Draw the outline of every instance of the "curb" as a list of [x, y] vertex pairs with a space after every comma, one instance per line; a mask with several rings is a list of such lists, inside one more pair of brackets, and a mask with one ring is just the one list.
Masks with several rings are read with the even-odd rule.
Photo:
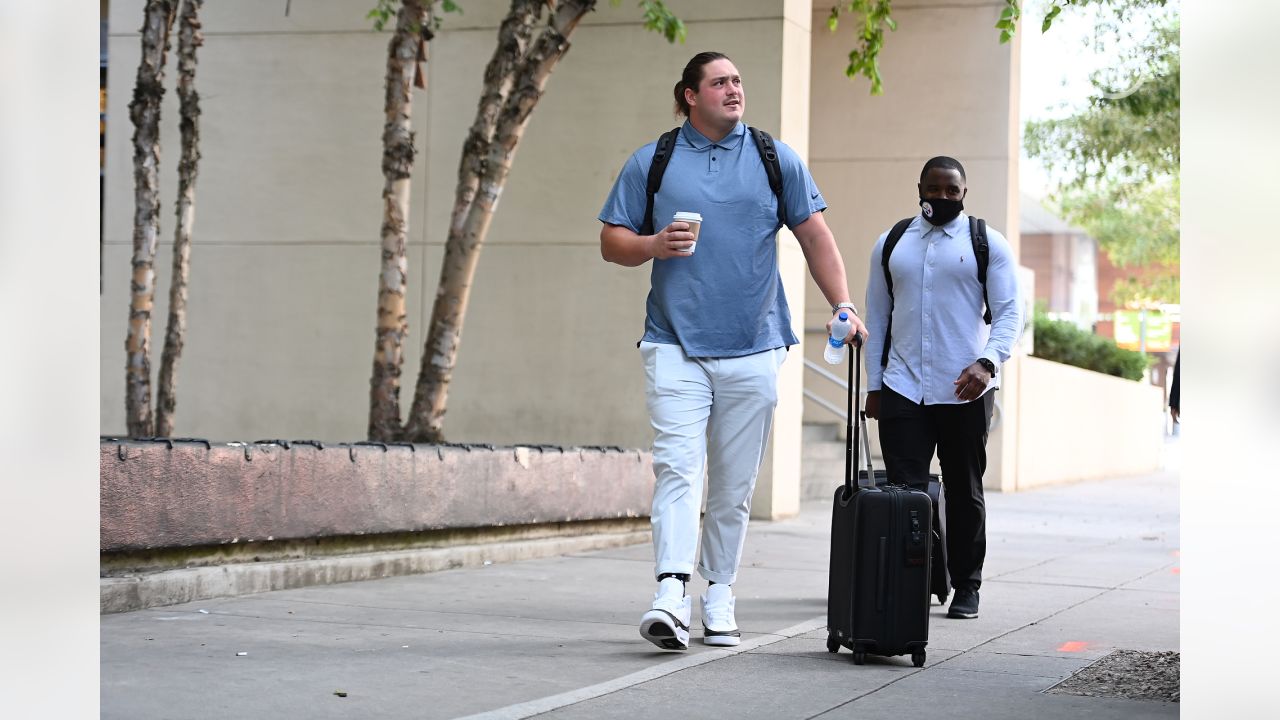
[[651, 530], [456, 546], [452, 547], [380, 552], [302, 560], [238, 564], [164, 571], [131, 577], [101, 578], [100, 583], [100, 614], [112, 614], [204, 600], [303, 587], [369, 580], [541, 558], [634, 545], [651, 541]]

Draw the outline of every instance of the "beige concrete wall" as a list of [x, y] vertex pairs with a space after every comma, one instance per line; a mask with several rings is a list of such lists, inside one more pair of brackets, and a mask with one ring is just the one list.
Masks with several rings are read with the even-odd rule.
[[[192, 268], [188, 343], [179, 372], [177, 434], [218, 439], [303, 438], [344, 441], [363, 437], [367, 421], [381, 215], [380, 141], [387, 34], [370, 32], [364, 6], [340, 0], [294, 0], [287, 18], [282, 5], [231, 0], [206, 5], [199, 81], [204, 117]], [[642, 333], [649, 270], [608, 265], [599, 258], [597, 213], [621, 165], [634, 149], [677, 123], [671, 113], [671, 89], [688, 57], [705, 48], [732, 55], [748, 82], [748, 120], [802, 148], [807, 132], [807, 106], [800, 88], [807, 7], [792, 0], [754, 0], [734, 3], [671, 2], [689, 26], [689, 43], [673, 46], [641, 28], [634, 3], [601, 4], [578, 31], [529, 126], [479, 264], [449, 405], [445, 431], [452, 441], [538, 442], [648, 447], [651, 439], [635, 342]], [[409, 250], [409, 338], [402, 401], [408, 407], [438, 275], [461, 142], [471, 120], [504, 2], [465, 3], [465, 15], [450, 15], [431, 49], [428, 88], [414, 97], [418, 156], [413, 186]], [[124, 352], [133, 194], [128, 104], [136, 70], [142, 0], [112, 2], [103, 293], [101, 301], [101, 431], [123, 433]], [[164, 103], [162, 243], [153, 342], [163, 337], [176, 165], [176, 98], [171, 89]], [[803, 306], [794, 254], [784, 248], [783, 265], [794, 306]], [[799, 393], [795, 361], [787, 363], [784, 383]], [[787, 454], [798, 453], [798, 429], [781, 443]], [[797, 414], [788, 389], [779, 418]]]
[[[203, 117], [186, 350], [179, 368], [177, 434], [218, 438], [311, 437], [330, 439], [361, 437], [364, 424], [352, 410], [366, 404], [378, 264], [377, 249], [381, 183], [379, 167], [382, 89], [378, 70], [385, 43], [342, 3], [295, 3], [290, 18], [283, 18], [283, 8], [263, 2], [209, 3], [204, 12], [206, 35], [198, 77]], [[138, 57], [142, 2], [111, 3], [101, 333], [101, 432], [123, 433], [124, 343], [128, 304], [133, 198], [130, 101]], [[171, 58], [163, 114], [161, 249], [157, 261], [159, 283], [153, 325], [153, 367], [158, 366], [167, 310], [178, 141], [173, 62]], [[418, 242], [409, 250], [415, 257], [426, 249]]]
[[[807, 264], [791, 230], [784, 228], [779, 234], [779, 268], [792, 315], [792, 328], [801, 343], [791, 349], [779, 373], [778, 390], [779, 401], [775, 413], [772, 437], [758, 479], [752, 509], [753, 517], [775, 519], [793, 516], [799, 512], [801, 495], [801, 467], [804, 369], [803, 365]], [[765, 129], [777, 127], [777, 137], [792, 147], [802, 158], [807, 160], [810, 128], [809, 96], [810, 88], [810, 9], [808, 0], [787, 0], [783, 3], [782, 46], [778, 70], [779, 92], [779, 118], [776, 125], [770, 126], [754, 114], [749, 122]], [[748, 101], [753, 102], [753, 89], [748, 86]]]
[[[842, 74], [852, 32], [827, 33], [823, 3], [803, 0], [752, 0], [728, 4], [689, 0], [669, 4], [689, 25], [689, 43], [673, 46], [639, 28], [634, 6], [602, 3], [575, 36], [529, 126], [481, 258], [453, 385], [445, 433], [454, 441], [574, 443], [647, 447], [651, 441], [635, 342], [642, 332], [649, 269], [612, 266], [599, 259], [596, 214], [628, 153], [678, 122], [671, 114], [670, 89], [689, 55], [708, 48], [732, 55], [748, 83], [748, 122], [773, 131], [810, 160], [848, 266], [851, 292], [860, 303], [874, 237], [896, 218], [914, 213], [915, 176], [926, 157], [945, 152], [964, 160], [970, 180], [969, 208], [1017, 241], [1010, 218], [1016, 210], [1016, 46], [999, 46], [992, 28], [1000, 3], [928, 1], [894, 7], [901, 29], [889, 36], [882, 62], [887, 95], [870, 98], [865, 81], [850, 81]], [[386, 34], [371, 32], [363, 10], [341, 0], [294, 0], [290, 11], [251, 0], [233, 0], [207, 6], [199, 80], [204, 116], [187, 348], [180, 367], [177, 434], [217, 439], [310, 438], [334, 441], [362, 438], [366, 426], [381, 213], [380, 139]], [[469, 124], [504, 2], [470, 2], [433, 42], [427, 89], [415, 92], [417, 151], [410, 223], [409, 324], [402, 404], [409, 405], [438, 274], [462, 139]], [[124, 353], [133, 191], [128, 103], [136, 69], [142, 0], [112, 2], [105, 230], [101, 316], [101, 431], [123, 434]], [[788, 516], [799, 506], [799, 418], [813, 414], [800, 400], [802, 353], [819, 358], [822, 338], [798, 332], [825, 323], [825, 307], [790, 233], [780, 234], [780, 262], [798, 333], [807, 340], [783, 365], [775, 433], [754, 506], [759, 516]], [[153, 339], [157, 366], [165, 316], [177, 144], [175, 96], [171, 90], [165, 101], [162, 237]]]
[[1146, 473], [1159, 469], [1163, 444], [1163, 401], [1161, 388], [1028, 356], [1021, 358], [1020, 412], [1024, 425], [1017, 452], [1018, 472], [1016, 489], [1021, 490], [1053, 483]]
[[[921, 167], [933, 155], [951, 155], [965, 164], [969, 189], [965, 211], [985, 219], [1008, 238], [1017, 253], [1018, 44], [1001, 45], [994, 25], [1005, 3], [992, 0], [918, 0], [892, 8], [899, 30], [887, 34], [880, 60], [885, 94], [871, 97], [866, 78], [848, 79], [844, 73], [856, 23], [847, 18], [834, 34], [827, 30], [825, 22], [831, 3], [813, 2], [810, 162], [814, 174], [829, 204], [827, 219], [842, 250], [854, 299], [863, 306], [871, 250], [878, 236], [897, 220], [918, 213], [916, 185]], [[808, 281], [805, 325], [809, 330], [806, 357], [821, 363], [821, 338], [830, 311], [813, 281]], [[1008, 465], [1006, 447], [1018, 424], [1011, 411], [992, 440], [988, 484], [999, 488]], [[805, 386], [843, 407], [841, 391], [810, 373]], [[806, 403], [805, 420], [828, 423], [832, 416], [812, 403]], [[1007, 373], [1002, 385], [1009, 392], [1016, 384], [1016, 372]]]

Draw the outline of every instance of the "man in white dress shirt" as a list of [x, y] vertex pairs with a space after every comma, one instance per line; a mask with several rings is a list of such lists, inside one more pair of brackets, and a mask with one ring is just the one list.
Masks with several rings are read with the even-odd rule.
[[[940, 156], [926, 162], [918, 185], [921, 213], [880, 236], [872, 251], [866, 301], [868, 395], [865, 408], [868, 417], [878, 419], [882, 450], [890, 482], [920, 487], [927, 481], [934, 451], [939, 456], [946, 502], [947, 562], [955, 592], [947, 617], [976, 618], [986, 545], [983, 476], [987, 463], [986, 444], [1001, 364], [1008, 359], [1023, 327], [1015, 262], [1006, 239], [994, 229], [985, 229], [987, 259], [985, 285], [980, 278], [982, 228], [962, 212], [967, 189], [964, 169], [956, 159]], [[890, 247], [888, 265], [881, 264], [886, 244]], [[984, 322], [984, 301], [991, 314]]]

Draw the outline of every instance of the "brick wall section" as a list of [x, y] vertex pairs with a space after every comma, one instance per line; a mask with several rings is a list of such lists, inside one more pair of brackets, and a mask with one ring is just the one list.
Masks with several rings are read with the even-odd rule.
[[609, 448], [499, 447], [408, 445], [225, 444], [196, 441], [138, 441], [103, 438], [100, 450], [100, 548], [102, 552], [279, 540], [648, 516], [653, 484], [651, 453]]
[[1054, 262], [1066, 262], [1061, 257], [1061, 246], [1063, 236], [1044, 233], [1023, 233], [1021, 237], [1019, 264], [1032, 269], [1035, 275], [1035, 300], [1044, 302], [1050, 312], [1062, 312], [1072, 310], [1062, 299], [1069, 289], [1062, 287], [1059, 269]]
[[[1115, 266], [1105, 252], [1101, 251], [1098, 254], [1098, 276], [1099, 312], [1106, 314], [1114, 313], [1117, 307], [1112, 297], [1116, 284], [1131, 277], [1137, 277], [1155, 272], [1146, 268], [1120, 268]], [[1096, 334], [1114, 339], [1114, 321], [1107, 320], [1098, 322], [1095, 329]], [[1172, 328], [1172, 348], [1180, 347], [1180, 322], [1174, 322]]]

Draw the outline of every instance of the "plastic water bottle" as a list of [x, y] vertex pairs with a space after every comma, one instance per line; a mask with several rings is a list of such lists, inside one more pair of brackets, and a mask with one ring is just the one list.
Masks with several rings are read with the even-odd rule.
[[840, 312], [836, 321], [832, 322], [831, 333], [824, 351], [824, 358], [829, 364], [836, 365], [843, 363], [847, 353], [845, 339], [852, 329], [852, 325], [846, 312]]

